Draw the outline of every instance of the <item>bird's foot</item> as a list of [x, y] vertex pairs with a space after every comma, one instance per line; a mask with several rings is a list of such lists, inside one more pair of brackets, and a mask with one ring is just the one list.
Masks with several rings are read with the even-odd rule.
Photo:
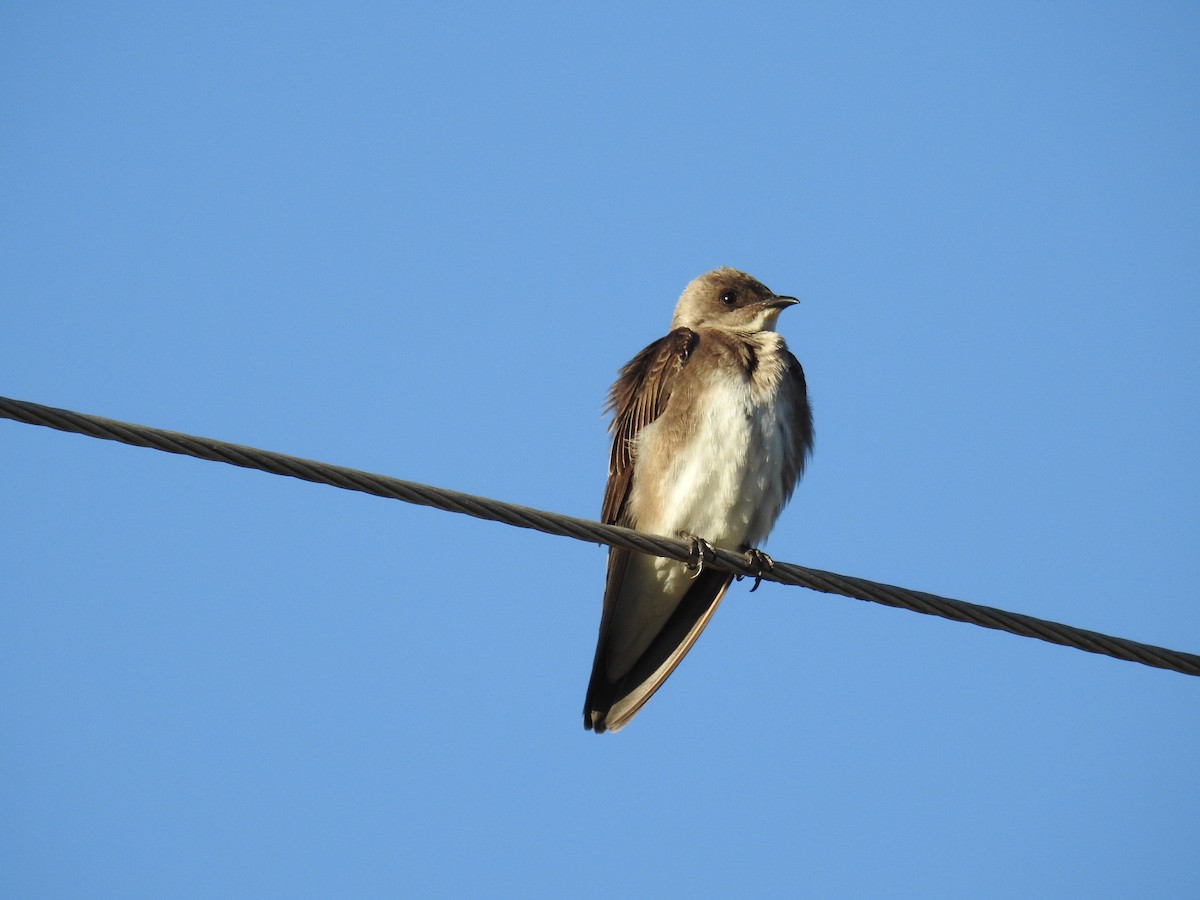
[[693, 574], [693, 578], [697, 577], [703, 570], [705, 562], [716, 559], [716, 553], [712, 546], [702, 538], [690, 533], [681, 531], [678, 536], [691, 544], [689, 559], [685, 563], [686, 569]]
[[[764, 575], [772, 571], [774, 567], [774, 560], [766, 553], [755, 548], [751, 548], [745, 551], [748, 564], [757, 570], [754, 575], [755, 581], [750, 593], [758, 589]], [[738, 575], [737, 579], [741, 581], [742, 575]]]

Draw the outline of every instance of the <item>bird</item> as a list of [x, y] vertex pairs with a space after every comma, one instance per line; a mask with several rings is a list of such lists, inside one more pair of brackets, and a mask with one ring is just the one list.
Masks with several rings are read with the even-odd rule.
[[722, 266], [689, 282], [677, 302], [668, 334], [648, 345], [621, 369], [604, 409], [612, 414], [609, 471], [602, 507], [603, 522], [692, 541], [692, 564], [610, 547], [598, 640], [584, 707], [584, 728], [599, 733], [622, 729], [664, 682], [703, 631], [734, 578], [733, 574], [702, 566], [710, 544], [739, 550], [764, 572], [773, 562], [759, 549], [801, 478], [813, 446], [813, 422], [803, 368], [774, 328], [781, 311], [800, 302], [795, 297], [777, 295], [745, 272]]

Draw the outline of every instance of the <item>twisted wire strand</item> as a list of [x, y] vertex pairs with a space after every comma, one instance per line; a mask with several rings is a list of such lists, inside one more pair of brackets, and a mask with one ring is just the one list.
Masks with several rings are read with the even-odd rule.
[[[0, 397], [0, 417], [25, 423], [286, 476], [585, 541], [611, 545], [686, 562], [694, 553], [690, 542], [409, 481], [236, 444]], [[776, 562], [770, 570], [763, 573], [742, 553], [716, 547], [704, 564], [743, 575], [862, 600], [993, 629], [1189, 675], [1200, 676], [1200, 655], [1180, 652], [1012, 612], [789, 563]]]

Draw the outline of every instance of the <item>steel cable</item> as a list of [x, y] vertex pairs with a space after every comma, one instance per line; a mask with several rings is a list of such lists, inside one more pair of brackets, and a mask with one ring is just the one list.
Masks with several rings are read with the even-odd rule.
[[[585, 541], [622, 547], [687, 562], [694, 552], [690, 542], [527, 507], [478, 496], [236, 444], [0, 397], [0, 416], [25, 423], [301, 479]], [[988, 628], [1199, 677], [1200, 657], [1003, 610], [778, 561], [761, 579], [859, 599]], [[752, 577], [760, 576], [757, 567], [741, 553], [717, 548], [704, 564]]]

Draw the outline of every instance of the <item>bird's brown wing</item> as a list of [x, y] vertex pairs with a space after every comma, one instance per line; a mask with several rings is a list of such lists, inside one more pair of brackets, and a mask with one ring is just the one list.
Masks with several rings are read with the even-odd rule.
[[[607, 650], [613, 612], [631, 561], [638, 566], [645, 558], [618, 547], [610, 551], [599, 638], [584, 710], [585, 727], [599, 731], [619, 727], [632, 716], [667, 677], [698, 636], [733, 576], [712, 570], [701, 573], [655, 639], [630, 670], [613, 682], [607, 676]], [[667, 407], [676, 380], [684, 368], [699, 338], [695, 333], [685, 328], [676, 330], [644, 349], [623, 368], [609, 395], [608, 407], [614, 416], [610, 429], [613, 436], [608, 477], [601, 517], [607, 523], [637, 527], [628, 514], [627, 504], [635, 465], [635, 440], [642, 429], [657, 419]], [[610, 716], [614, 706], [622, 707], [616, 715]]]
[[[607, 678], [607, 634], [602, 631], [594, 664], [585, 707], [585, 726], [599, 733], [608, 730], [616, 731], [627, 723], [661, 686], [693, 645], [708, 623], [732, 581], [733, 574], [707, 567], [697, 574], [666, 621], [627, 673], [614, 680]], [[605, 594], [606, 607], [620, 594], [624, 572], [614, 571], [613, 557], [618, 551], [625, 554], [624, 566], [637, 565], [641, 554], [612, 550], [610, 554], [609, 579]]]
[[814, 432], [812, 413], [808, 399], [805, 376], [800, 362], [789, 351], [784, 350], [782, 354], [787, 366], [786, 387], [782, 394], [787, 410], [782, 420], [788, 423], [790, 432], [790, 445], [785, 452], [785, 469], [784, 474], [785, 494], [783, 502], [787, 502], [804, 471], [807, 461], [813, 450]]
[[605, 409], [614, 415], [609, 430], [613, 437], [610, 454], [609, 473], [602, 508], [602, 521], [608, 524], [624, 524], [625, 508], [634, 469], [633, 443], [642, 429], [657, 419], [667, 406], [675, 379], [685, 366], [699, 338], [689, 329], [681, 328], [650, 344], [623, 367], [611, 389]]

